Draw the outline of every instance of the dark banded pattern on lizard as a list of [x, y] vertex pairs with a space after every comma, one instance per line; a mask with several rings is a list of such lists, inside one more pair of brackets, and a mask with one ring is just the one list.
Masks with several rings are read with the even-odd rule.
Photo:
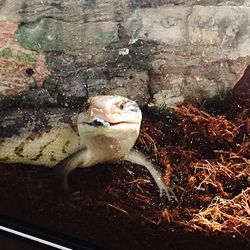
[[140, 108], [135, 102], [124, 97], [118, 96], [98, 96], [89, 98], [88, 103], [88, 109], [76, 112], [69, 109], [31, 110], [0, 111], [0, 162], [39, 165], [49, 167], [54, 167], [61, 181], [63, 191], [69, 192], [67, 177], [69, 173], [77, 167], [89, 167], [100, 163], [126, 160], [136, 164], [144, 166], [148, 169], [160, 190], [161, 196], [164, 192], [170, 200], [172, 198], [176, 199], [172, 189], [166, 186], [163, 181], [159, 170], [142, 153], [135, 150], [131, 150], [139, 134], [142, 115]]
[[69, 155], [73, 154], [80, 145], [79, 136], [76, 125], [77, 113], [73, 113], [66, 109], [58, 109], [46, 110], [41, 109], [37, 110], [27, 110], [5, 111], [0, 111], [0, 162], [11, 163], [18, 163], [40, 165], [51, 167], [64, 159]]

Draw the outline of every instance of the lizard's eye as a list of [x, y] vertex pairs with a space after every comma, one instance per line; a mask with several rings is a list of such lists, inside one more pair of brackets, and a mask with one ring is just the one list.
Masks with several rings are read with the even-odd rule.
[[118, 103], [118, 108], [122, 110], [125, 108], [126, 103], [123, 101], [122, 101]]

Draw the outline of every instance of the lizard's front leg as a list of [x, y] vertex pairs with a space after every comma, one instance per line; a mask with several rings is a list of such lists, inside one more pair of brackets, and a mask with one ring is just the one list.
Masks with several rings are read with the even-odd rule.
[[69, 156], [60, 162], [54, 167], [54, 171], [56, 176], [56, 179], [58, 183], [61, 193], [62, 196], [66, 197], [70, 197], [71, 193], [71, 190], [68, 183], [68, 174], [76, 168], [83, 165], [86, 154], [87, 149], [80, 149], [75, 153]]
[[125, 160], [129, 161], [129, 162], [143, 166], [147, 168], [147, 169], [150, 173], [158, 187], [160, 192], [160, 196], [161, 196], [165, 193], [167, 197], [169, 200], [173, 199], [177, 201], [177, 198], [171, 187], [166, 186], [162, 178], [162, 174], [161, 173], [155, 165], [148, 159], [146, 157], [143, 153], [140, 152], [135, 150], [131, 150], [125, 157]]

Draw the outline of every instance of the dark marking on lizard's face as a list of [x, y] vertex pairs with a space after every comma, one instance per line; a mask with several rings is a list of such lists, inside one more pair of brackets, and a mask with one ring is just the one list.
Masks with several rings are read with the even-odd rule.
[[30, 132], [31, 134], [29, 138], [31, 141], [38, 137], [42, 134], [49, 131], [54, 128], [63, 124], [68, 124], [75, 129], [75, 122], [77, 111], [70, 109], [71, 110], [65, 109], [49, 109], [23, 110], [19, 109], [17, 110], [0, 110], [0, 138], [9, 138], [13, 136], [20, 136], [22, 132], [26, 127], [30, 126], [31, 131]]

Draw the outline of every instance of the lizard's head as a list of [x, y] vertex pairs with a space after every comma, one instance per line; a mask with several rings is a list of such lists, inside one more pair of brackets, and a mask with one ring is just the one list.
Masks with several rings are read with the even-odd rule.
[[88, 103], [88, 108], [86, 112], [79, 114], [77, 123], [78, 129], [80, 135], [83, 140], [87, 138], [102, 138], [100, 137], [111, 138], [126, 143], [132, 147], [136, 140], [139, 134], [140, 127], [142, 116], [141, 110], [140, 109], [136, 102], [121, 96], [114, 96], [105, 95], [101, 96], [97, 96], [89, 98]]
[[89, 98], [88, 103], [88, 107], [87, 112], [80, 114], [78, 118], [78, 126], [83, 129], [88, 133], [93, 133], [102, 134], [103, 132], [109, 134], [117, 133], [117, 132], [121, 133], [125, 132], [129, 130], [134, 130], [138, 136], [142, 117], [141, 111], [139, 107], [136, 102], [121, 96], [116, 96], [104, 95], [102, 96], [97, 96]]

